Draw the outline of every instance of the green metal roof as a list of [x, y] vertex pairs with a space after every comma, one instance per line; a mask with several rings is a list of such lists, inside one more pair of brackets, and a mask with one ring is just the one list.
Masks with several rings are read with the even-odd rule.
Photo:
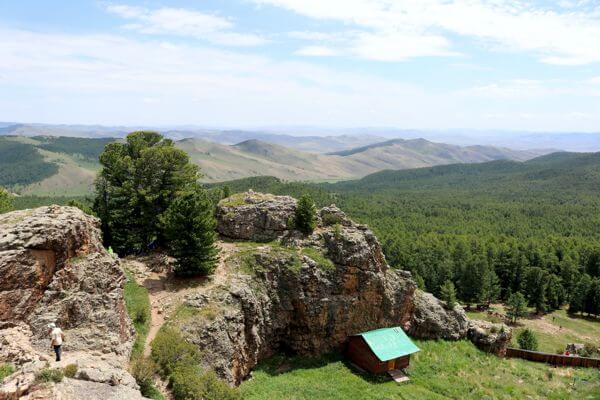
[[362, 336], [373, 352], [377, 356], [380, 361], [386, 361], [400, 357], [420, 351], [420, 350], [408, 337], [400, 327], [395, 327], [391, 328], [383, 328], [358, 334], [357, 336]]

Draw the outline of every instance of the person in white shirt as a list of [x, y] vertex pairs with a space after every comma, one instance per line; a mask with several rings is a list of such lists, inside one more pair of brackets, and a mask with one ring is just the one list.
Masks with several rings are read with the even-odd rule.
[[51, 346], [54, 350], [56, 357], [57, 362], [61, 361], [61, 348], [65, 338], [63, 331], [58, 327], [57, 327], [55, 323], [52, 323], [47, 326], [50, 330]]

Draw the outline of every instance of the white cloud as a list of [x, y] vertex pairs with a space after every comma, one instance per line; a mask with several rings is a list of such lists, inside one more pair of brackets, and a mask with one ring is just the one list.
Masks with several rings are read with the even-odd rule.
[[[600, 62], [600, 8], [590, 8], [579, 1], [576, 9], [572, 8], [560, 11], [542, 7], [531, 1], [493, 0], [333, 0], [251, 0], [257, 3], [282, 7], [311, 18], [335, 20], [363, 30], [363, 34], [358, 36], [347, 52], [368, 58], [393, 61], [428, 55], [444, 56], [456, 53], [451, 39], [458, 36], [474, 39], [491, 48], [506, 51], [534, 53], [543, 63], [566, 65], [579, 65]], [[367, 52], [360, 44], [361, 38], [367, 36], [375, 46]], [[413, 39], [417, 44], [412, 44], [406, 39]]]
[[[319, 126], [396, 126], [408, 128], [490, 128], [487, 114], [501, 113], [507, 117], [495, 120], [493, 128], [590, 130], [600, 126], [600, 110], [597, 102], [589, 101], [592, 85], [582, 81], [575, 88], [565, 81], [556, 89], [547, 82], [518, 80], [479, 85], [483, 89], [459, 92], [427, 89], [401, 81], [301, 62], [278, 61], [267, 57], [201, 46], [197, 43], [177, 44], [155, 38], [127, 38], [115, 35], [61, 34], [0, 28], [0, 120], [41, 121], [59, 123], [102, 123], [133, 125], [170, 125], [193, 124], [216, 126], [312, 125]], [[566, 118], [568, 112], [587, 113], [591, 118]], [[569, 96], [569, 109], [565, 109], [565, 95]], [[525, 120], [522, 114], [530, 114], [536, 116]], [[529, 93], [537, 93], [538, 97], [523, 97]], [[495, 97], [485, 92], [501, 93]]]
[[333, 56], [337, 55], [337, 51], [329, 47], [321, 46], [305, 46], [296, 51], [295, 54], [299, 55], [308, 56], [320, 57], [327, 56]]
[[108, 5], [105, 10], [120, 17], [134, 22], [124, 25], [126, 29], [134, 30], [145, 34], [164, 35], [174, 35], [190, 37], [206, 40], [213, 43], [234, 46], [254, 46], [263, 44], [268, 41], [259, 35], [248, 33], [237, 33], [233, 31], [234, 25], [229, 19], [218, 16], [180, 8], [162, 8], [151, 10], [145, 8], [123, 5]]

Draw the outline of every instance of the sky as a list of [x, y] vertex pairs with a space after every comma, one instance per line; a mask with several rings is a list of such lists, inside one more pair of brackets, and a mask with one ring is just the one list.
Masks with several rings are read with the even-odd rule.
[[527, 1], [515, 0], [216, 0], [179, 1], [21, 0], [0, 2], [0, 121], [150, 126], [190, 125], [237, 128], [292, 126], [337, 127], [393, 127], [405, 129], [495, 129], [541, 131], [600, 131], [600, 0]]

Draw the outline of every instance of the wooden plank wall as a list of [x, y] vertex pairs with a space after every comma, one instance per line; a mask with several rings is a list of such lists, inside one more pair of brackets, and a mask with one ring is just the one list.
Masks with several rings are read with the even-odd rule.
[[514, 348], [507, 348], [506, 357], [520, 358], [537, 362], [543, 362], [559, 366], [587, 367], [600, 368], [600, 359], [587, 358], [583, 357], [577, 357], [531, 351]]

